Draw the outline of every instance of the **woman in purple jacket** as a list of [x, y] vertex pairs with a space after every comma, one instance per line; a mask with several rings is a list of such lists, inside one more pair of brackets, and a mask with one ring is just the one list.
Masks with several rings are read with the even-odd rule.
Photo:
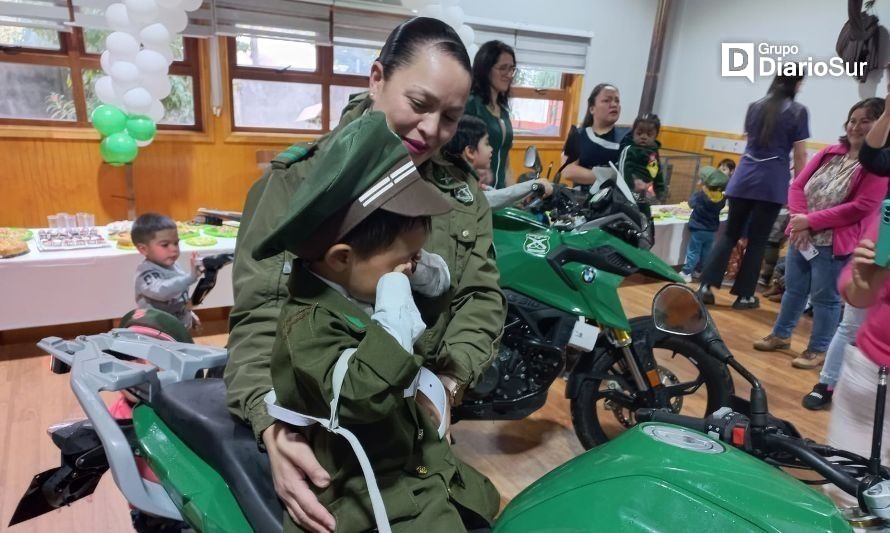
[[866, 136], [884, 109], [884, 99], [868, 97], [851, 107], [845, 127], [846, 133], [837, 144], [826, 147], [814, 156], [792, 184], [789, 191], [789, 207], [791, 218], [788, 229], [791, 243], [786, 260], [785, 291], [780, 311], [771, 334], [753, 345], [759, 351], [771, 351], [789, 348], [791, 335], [809, 299], [813, 307], [813, 326], [807, 349], [791, 364], [800, 368], [814, 368], [821, 364], [840, 318], [842, 301], [837, 289], [837, 280], [854, 249], [876, 216], [878, 207], [887, 189], [887, 179], [862, 168], [858, 158]]
[[746, 115], [745, 128], [748, 138], [744, 154], [726, 189], [729, 209], [725, 232], [718, 240], [704, 264], [699, 291], [700, 300], [706, 304], [714, 304], [711, 287], [721, 287], [732, 250], [748, 226], [748, 244], [731, 292], [738, 297], [732, 307], [739, 309], [751, 309], [759, 307], [759, 301], [754, 295], [769, 234], [780, 209], [787, 201], [790, 162], [789, 154], [793, 152], [795, 175], [799, 174], [806, 161], [805, 140], [809, 137], [808, 110], [794, 100], [802, 80], [801, 76], [776, 75], [765, 98], [750, 104]]

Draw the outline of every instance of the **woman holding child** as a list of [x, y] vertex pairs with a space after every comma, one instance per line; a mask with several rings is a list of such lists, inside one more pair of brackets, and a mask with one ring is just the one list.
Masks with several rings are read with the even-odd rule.
[[[420, 277], [411, 275], [416, 302], [428, 331], [413, 346], [440, 378], [451, 402], [458, 402], [463, 390], [473, 383], [494, 357], [504, 321], [505, 300], [498, 286], [498, 275], [493, 252], [490, 208], [466, 168], [441, 160], [437, 150], [452, 137], [465, 107], [471, 84], [469, 57], [454, 29], [437, 20], [417, 17], [400, 25], [390, 34], [370, 74], [369, 92], [352, 98], [337, 129], [313, 143], [294, 145], [274, 159], [271, 169], [250, 190], [245, 205], [234, 268], [235, 304], [231, 312], [229, 346], [230, 360], [225, 373], [231, 410], [251, 425], [260, 444], [268, 451], [276, 489], [296, 525], [311, 531], [333, 531], [337, 526], [348, 527], [354, 516], [339, 516], [341, 524], [322, 506], [306, 479], [321, 489], [330, 485], [332, 472], [326, 472], [316, 460], [304, 437], [268, 415], [263, 399], [272, 387], [270, 360], [282, 306], [287, 299], [293, 254], [285, 251], [260, 260], [252, 258], [253, 249], [279, 226], [303, 180], [311, 180], [318, 173], [317, 162], [335, 143], [341, 130], [370, 111], [381, 111], [423, 177], [452, 208], [449, 213], [433, 216], [429, 238], [419, 259], [418, 274], [427, 259], [433, 264], [444, 260], [451, 277], [440, 296], [420, 296], [413, 285]], [[459, 467], [467, 487], [458, 487], [462, 476], [442, 475], [442, 494], [453, 492], [467, 526], [477, 522], [490, 523], [499, 505], [495, 492], [475, 482], [483, 477], [465, 465]], [[419, 467], [407, 477], [426, 477], [432, 473]]]

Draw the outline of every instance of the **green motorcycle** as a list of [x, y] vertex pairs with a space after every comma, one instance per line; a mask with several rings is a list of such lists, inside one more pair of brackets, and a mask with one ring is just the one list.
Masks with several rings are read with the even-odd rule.
[[[584, 448], [592, 448], [636, 423], [634, 412], [641, 408], [666, 408], [677, 414], [683, 410], [686, 396], [699, 394], [702, 416], [729, 404], [734, 388], [728, 368], [711, 354], [715, 346], [700, 336], [684, 337], [656, 330], [651, 317], [627, 318], [617, 288], [628, 275], [641, 274], [668, 282], [682, 282], [676, 271], [648, 250], [651, 244], [648, 222], [630, 196], [619, 189], [620, 182], [607, 183], [589, 197], [558, 186], [552, 198], [537, 212], [546, 212], [546, 223], [534, 212], [508, 208], [494, 213], [494, 242], [502, 287], [509, 305], [501, 347], [491, 367], [465, 396], [463, 404], [453, 410], [453, 419], [511, 420], [524, 418], [544, 405], [549, 387], [564, 371], [568, 377], [566, 393], [571, 400], [571, 414], [576, 433]], [[526, 165], [539, 174], [542, 167], [533, 146], [526, 154]]]
[[[881, 528], [890, 514], [890, 472], [879, 464], [879, 438], [870, 459], [801, 439], [792, 426], [769, 415], [763, 388], [722, 345], [706, 311], [687, 287], [667, 285], [654, 300], [652, 321], [659, 331], [683, 338], [698, 336], [713, 344], [719, 360], [753, 383], [750, 403], [735, 399], [748, 415], [725, 407], [705, 418], [686, 417], [667, 410], [640, 409], [635, 415], [641, 423], [615, 439], [562, 465], [512, 499], [495, 524], [496, 533], [536, 531], [802, 531], [850, 531], [850, 523]], [[203, 370], [225, 364], [225, 349], [158, 339], [147, 322], [133, 330], [125, 329], [69, 340], [46, 338], [39, 345], [53, 356], [57, 373], [70, 369], [71, 385], [88, 419], [50, 428], [50, 436], [61, 451], [62, 465], [37, 475], [14, 513], [11, 525], [71, 503], [91, 493], [107, 469], [132, 508], [136, 531], [179, 531], [188, 527], [200, 532], [281, 531], [283, 511], [272, 486], [268, 457], [258, 451], [252, 432], [225, 410], [225, 387], [220, 379], [195, 379]], [[844, 516], [823, 496], [773, 466], [811, 467], [843, 490], [858, 497], [869, 516]], [[140, 399], [131, 420], [114, 420], [102, 400], [99, 392], [127, 389]], [[878, 394], [877, 405], [883, 406], [886, 384]]]

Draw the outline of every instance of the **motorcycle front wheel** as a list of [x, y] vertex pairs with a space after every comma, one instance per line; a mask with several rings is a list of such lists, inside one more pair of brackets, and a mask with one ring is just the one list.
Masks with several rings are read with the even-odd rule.
[[667, 334], [656, 330], [650, 317], [639, 317], [630, 321], [634, 337], [643, 334], [649, 335], [662, 384], [674, 392], [658, 405], [639, 390], [620, 350], [610, 349], [598, 353], [589, 373], [585, 376], [578, 392], [571, 400], [571, 413], [574, 429], [582, 445], [588, 449], [608, 441], [635, 424], [634, 411], [641, 407], [668, 408], [673, 412], [695, 417], [703, 417], [728, 404], [733, 392], [732, 378], [727, 367], [712, 357], [690, 338]]

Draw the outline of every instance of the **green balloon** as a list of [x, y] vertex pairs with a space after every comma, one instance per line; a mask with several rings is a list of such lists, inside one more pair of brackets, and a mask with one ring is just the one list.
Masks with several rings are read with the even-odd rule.
[[120, 109], [111, 105], [104, 104], [97, 107], [93, 112], [91, 116], [91, 122], [101, 135], [107, 136], [124, 131], [127, 121], [127, 115]]
[[157, 128], [153, 120], [147, 116], [141, 115], [131, 115], [127, 118], [126, 125], [127, 133], [134, 139], [140, 141], [149, 141], [154, 137]]
[[100, 145], [100, 152], [104, 161], [115, 166], [132, 162], [135, 158], [138, 152], [138, 147], [135, 140], [128, 133], [115, 133], [103, 139]]

